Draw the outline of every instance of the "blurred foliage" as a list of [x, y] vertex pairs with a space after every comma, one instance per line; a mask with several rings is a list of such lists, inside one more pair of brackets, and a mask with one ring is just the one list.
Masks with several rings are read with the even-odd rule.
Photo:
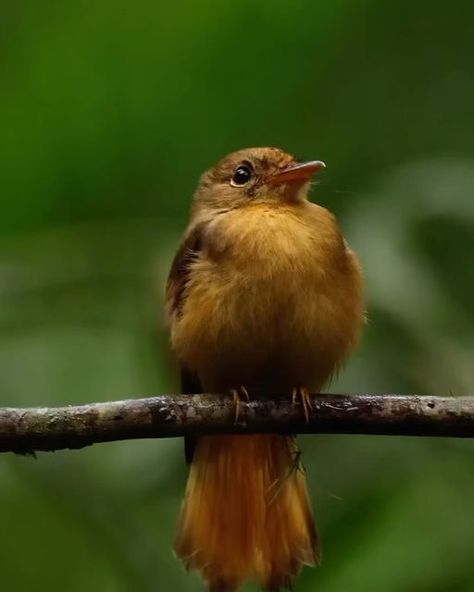
[[[64, 404], [155, 393], [175, 388], [162, 320], [162, 294], [168, 266], [186, 219], [190, 197], [200, 172], [230, 150], [250, 145], [277, 145], [305, 158], [323, 158], [329, 166], [312, 198], [335, 212], [365, 267], [370, 320], [361, 347], [332, 390], [473, 394], [474, 298], [474, 126], [473, 5], [465, 0], [438, 8], [426, 0], [385, 3], [362, 0], [199, 2], [103, 1], [2, 1], [0, 23], [0, 233], [0, 405]], [[113, 443], [79, 451], [40, 455], [37, 460], [4, 455], [0, 460], [1, 589], [16, 591], [198, 591], [201, 584], [172, 558], [171, 541], [186, 474], [180, 440]], [[474, 521], [470, 505], [474, 491], [474, 442], [437, 439], [323, 436], [301, 438], [311, 492], [323, 541], [323, 565], [317, 570], [304, 570], [296, 591], [470, 592], [473, 588]]]

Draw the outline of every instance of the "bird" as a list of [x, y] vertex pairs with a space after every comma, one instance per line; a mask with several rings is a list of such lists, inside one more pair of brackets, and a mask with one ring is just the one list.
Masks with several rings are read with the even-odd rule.
[[[307, 418], [311, 410], [311, 396], [328, 384], [357, 343], [365, 319], [362, 274], [357, 256], [347, 244], [332, 213], [307, 199], [313, 175], [326, 167], [322, 161], [300, 161], [277, 147], [260, 147], [234, 151], [202, 174], [193, 197], [189, 222], [170, 270], [166, 288], [165, 306], [171, 345], [181, 370], [182, 393], [229, 393], [235, 398], [237, 422], [245, 407], [241, 402], [250, 397], [274, 393], [289, 397]], [[208, 592], [234, 592], [246, 581], [252, 581], [267, 592], [289, 589], [304, 565], [315, 566], [320, 562], [320, 547], [298, 448], [294, 436], [278, 434], [231, 434], [187, 437], [184, 446], [190, 470], [174, 538], [174, 552], [189, 570], [198, 570]]]

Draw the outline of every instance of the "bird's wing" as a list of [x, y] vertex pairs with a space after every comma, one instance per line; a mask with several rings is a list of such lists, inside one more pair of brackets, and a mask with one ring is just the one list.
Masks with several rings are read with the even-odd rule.
[[188, 231], [173, 260], [169, 274], [166, 287], [166, 311], [168, 324], [172, 324], [174, 318], [180, 316], [185, 299], [185, 291], [190, 278], [191, 268], [192, 264], [198, 259], [202, 249], [202, 228], [198, 226]]
[[[200, 227], [196, 227], [188, 232], [185, 237], [173, 260], [168, 279], [166, 289], [166, 310], [168, 323], [172, 324], [174, 320], [178, 319], [181, 313], [186, 297], [186, 288], [189, 282], [192, 264], [197, 260], [200, 255], [202, 247], [202, 231]], [[181, 384], [181, 394], [195, 394], [203, 392], [201, 384], [197, 375], [180, 364]], [[186, 462], [190, 463], [192, 460], [196, 443], [196, 437], [192, 436], [186, 436], [184, 441], [185, 445], [185, 454]]]

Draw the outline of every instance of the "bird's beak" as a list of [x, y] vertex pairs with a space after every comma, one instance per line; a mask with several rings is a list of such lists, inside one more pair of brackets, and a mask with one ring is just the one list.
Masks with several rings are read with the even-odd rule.
[[292, 164], [283, 169], [278, 171], [269, 178], [270, 183], [276, 185], [291, 182], [305, 182], [309, 180], [313, 174], [322, 169], [326, 168], [325, 162], [316, 160], [314, 161], [310, 161]]

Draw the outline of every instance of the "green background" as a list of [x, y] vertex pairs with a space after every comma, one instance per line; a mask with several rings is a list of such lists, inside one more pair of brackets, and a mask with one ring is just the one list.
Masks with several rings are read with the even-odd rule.
[[[334, 211], [365, 269], [369, 317], [364, 340], [332, 391], [474, 394], [474, 264], [474, 5], [470, 2], [335, 0], [210, 2], [109, 1], [2, 0], [0, 9], [0, 405], [49, 405], [107, 400], [176, 390], [162, 317], [163, 289], [169, 264], [187, 219], [189, 203], [199, 173], [227, 152], [250, 145], [278, 145], [302, 158], [326, 160], [328, 167], [311, 197]], [[40, 454], [37, 460], [4, 454], [0, 459], [0, 587], [10, 591], [200, 591], [199, 578], [186, 574], [169, 550], [186, 476], [181, 440], [105, 443], [85, 450]], [[323, 566], [304, 571], [294, 590], [306, 592], [469, 592], [474, 590], [474, 443], [464, 440], [352, 436], [301, 437], [308, 479], [323, 544]]]

